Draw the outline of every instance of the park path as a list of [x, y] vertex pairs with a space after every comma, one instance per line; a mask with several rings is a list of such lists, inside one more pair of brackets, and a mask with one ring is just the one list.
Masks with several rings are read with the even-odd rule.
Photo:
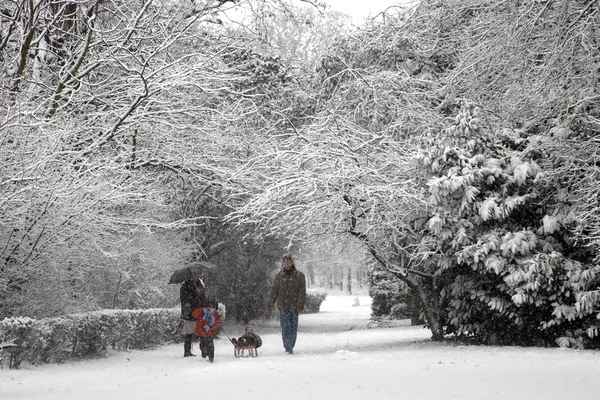
[[[223, 335], [216, 342], [215, 364], [210, 364], [200, 358], [182, 358], [182, 344], [167, 345], [145, 351], [113, 352], [103, 359], [72, 361], [59, 365], [24, 366], [21, 370], [0, 370], [0, 400], [172, 400], [186, 398], [264, 400], [279, 398], [290, 400], [366, 400], [395, 400], [399, 398], [410, 400], [456, 399], [467, 400], [590, 400], [599, 398], [600, 382], [596, 377], [600, 369], [600, 352], [583, 352], [555, 349], [530, 349], [507, 347], [459, 346], [453, 343], [434, 343], [429, 340], [430, 332], [422, 327], [411, 327], [406, 322], [376, 323], [370, 320], [369, 298], [359, 297], [360, 306], [353, 306], [354, 298], [350, 296], [329, 296], [319, 314], [301, 315], [297, 347], [293, 356], [284, 355], [277, 321], [256, 321], [253, 326], [264, 342], [257, 358], [236, 359], [233, 354], [233, 347]], [[227, 320], [224, 325], [227, 334], [235, 338], [243, 333], [243, 326]]]

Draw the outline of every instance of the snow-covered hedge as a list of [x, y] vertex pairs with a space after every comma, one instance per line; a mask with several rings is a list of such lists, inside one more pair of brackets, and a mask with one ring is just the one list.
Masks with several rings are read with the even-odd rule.
[[326, 293], [321, 291], [315, 290], [308, 290], [307, 293], [304, 312], [307, 313], [318, 313], [320, 309], [322, 302], [326, 299], [327, 295]]
[[141, 349], [168, 342], [179, 338], [180, 308], [169, 309], [121, 310], [105, 310], [81, 314], [73, 314], [55, 318], [37, 319], [26, 317], [5, 318], [0, 323], [0, 342], [14, 342], [16, 346], [9, 349], [10, 367], [17, 368], [25, 360], [33, 364], [41, 362], [62, 362], [73, 357], [100, 355], [110, 347], [114, 349]]

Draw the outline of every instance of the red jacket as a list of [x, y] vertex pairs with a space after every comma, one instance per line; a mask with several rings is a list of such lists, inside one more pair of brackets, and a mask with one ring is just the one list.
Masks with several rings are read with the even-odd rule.
[[205, 325], [209, 325], [211, 321], [208, 319], [203, 319], [203, 314], [204, 308], [197, 308], [192, 311], [192, 315], [196, 320], [195, 334], [205, 337], [214, 336], [220, 324], [220, 314], [216, 311], [213, 313], [214, 317], [214, 322], [208, 331], [206, 330]]

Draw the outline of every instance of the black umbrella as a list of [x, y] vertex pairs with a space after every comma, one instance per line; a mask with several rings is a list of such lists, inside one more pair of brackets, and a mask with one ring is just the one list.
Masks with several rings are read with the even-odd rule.
[[197, 261], [190, 265], [180, 269], [176, 270], [172, 275], [168, 283], [171, 284], [178, 284], [183, 282], [196, 276], [199, 276], [203, 274], [204, 268], [211, 269], [213, 268], [214, 264], [206, 261]]

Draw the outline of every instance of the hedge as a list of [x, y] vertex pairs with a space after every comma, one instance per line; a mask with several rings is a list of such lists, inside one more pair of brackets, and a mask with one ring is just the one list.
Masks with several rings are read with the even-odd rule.
[[0, 343], [14, 343], [15, 346], [6, 348], [4, 353], [9, 353], [9, 368], [18, 368], [24, 360], [33, 364], [55, 362], [63, 362], [69, 358], [96, 356], [103, 353], [109, 348], [120, 350], [147, 348], [179, 339], [180, 313], [179, 307], [169, 309], [123, 310], [104, 310], [81, 314], [73, 314], [55, 318], [37, 319], [26, 317], [18, 317], [6, 318], [0, 321]]
[[[17, 369], [24, 360], [32, 364], [58, 362], [63, 362], [71, 358], [99, 356], [110, 348], [118, 350], [139, 349], [146, 349], [157, 345], [181, 340], [180, 329], [180, 307], [167, 309], [123, 310], [103, 310], [80, 314], [72, 314], [55, 318], [35, 319], [27, 317], [18, 317], [6, 318], [0, 321], [0, 345], [10, 343], [16, 345], [5, 349], [5, 353], [9, 353], [9, 367]], [[317, 313], [327, 294], [320, 292], [308, 292], [306, 302], [305, 313]], [[224, 322], [226, 314], [226, 308], [219, 303], [219, 310]]]

